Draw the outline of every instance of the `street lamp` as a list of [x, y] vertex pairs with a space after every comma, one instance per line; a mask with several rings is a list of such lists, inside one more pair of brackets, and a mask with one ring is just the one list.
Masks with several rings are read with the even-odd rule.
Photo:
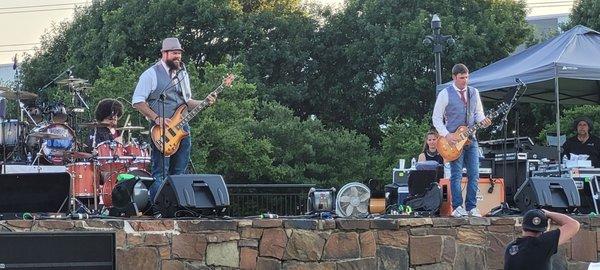
[[451, 35], [440, 35], [441, 25], [441, 21], [438, 15], [434, 14], [431, 21], [431, 28], [433, 31], [433, 35], [427, 35], [423, 40], [423, 44], [430, 45], [428, 44], [433, 44], [433, 51], [435, 58], [436, 86], [441, 84], [441, 53], [443, 50], [445, 44], [451, 46], [455, 44], [455, 40], [453, 39]]

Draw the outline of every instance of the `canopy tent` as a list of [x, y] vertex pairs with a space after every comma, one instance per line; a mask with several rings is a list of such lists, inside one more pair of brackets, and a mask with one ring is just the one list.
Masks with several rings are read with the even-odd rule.
[[[560, 103], [567, 104], [600, 104], [600, 33], [584, 26], [579, 25], [553, 38], [491, 64], [470, 74], [469, 85], [478, 88], [483, 100], [502, 100], [508, 87], [517, 86], [516, 77], [527, 84], [527, 90], [519, 101], [529, 103], [556, 103], [557, 109]], [[560, 136], [560, 117], [557, 110], [556, 116], [557, 128], [557, 135]], [[453, 83], [449, 82], [437, 87], [438, 91]]]
[[[493, 63], [470, 74], [469, 85], [478, 88], [483, 100], [502, 100], [507, 87], [519, 85], [514, 79], [518, 78], [527, 84], [528, 89], [519, 102], [534, 103], [556, 103], [556, 91], [558, 90], [560, 102], [564, 104], [600, 104], [600, 33], [584, 26], [579, 25], [556, 37], [531, 47], [521, 52]], [[438, 87], [438, 91], [453, 83], [449, 82]]]

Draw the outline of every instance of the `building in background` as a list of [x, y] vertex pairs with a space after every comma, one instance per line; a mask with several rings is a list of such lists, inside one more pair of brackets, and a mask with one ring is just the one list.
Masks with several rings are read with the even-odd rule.
[[568, 22], [569, 16], [577, 0], [526, 0], [528, 11], [526, 19], [535, 29], [535, 34], [537, 38], [544, 38], [556, 35], [558, 33], [562, 32], [560, 26]]

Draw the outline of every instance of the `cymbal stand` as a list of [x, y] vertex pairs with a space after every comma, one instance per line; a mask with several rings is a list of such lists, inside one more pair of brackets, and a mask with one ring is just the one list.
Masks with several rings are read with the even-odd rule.
[[92, 155], [93, 155], [92, 159], [91, 164], [93, 167], [93, 185], [94, 199], [93, 197], [94, 205], [94, 209], [99, 212], [98, 207], [98, 176], [97, 169], [98, 165], [96, 161], [97, 153], [96, 146], [97, 148], [97, 143], [96, 139], [97, 135], [97, 127], [94, 127], [94, 132], [92, 138]]

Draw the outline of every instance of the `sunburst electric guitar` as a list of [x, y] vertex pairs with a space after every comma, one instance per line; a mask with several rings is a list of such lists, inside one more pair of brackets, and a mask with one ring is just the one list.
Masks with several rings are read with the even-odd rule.
[[[196, 115], [201, 111], [210, 105], [207, 97], [197, 106], [186, 114], [185, 113], [187, 106], [186, 104], [180, 105], [176, 110], [170, 119], [170, 123], [165, 125], [164, 132], [165, 130], [164, 143], [163, 140], [163, 129], [158, 125], [153, 126], [151, 130], [151, 138], [157, 149], [163, 153], [167, 158], [173, 154], [179, 149], [181, 141], [190, 134], [184, 130], [183, 126], [191, 120]], [[234, 79], [233, 75], [229, 74], [216, 89], [212, 91], [209, 95], [216, 96], [223, 91], [225, 87], [230, 87]]]
[[[453, 134], [458, 138], [456, 143], [452, 144], [444, 137], [440, 136], [437, 141], [437, 150], [443, 158], [445, 162], [453, 161], [459, 158], [463, 150], [464, 146], [469, 145], [471, 142], [469, 138], [479, 129], [483, 127], [483, 126], [480, 122], [469, 128], [466, 126], [460, 126]], [[488, 112], [487, 117], [493, 119], [500, 115], [504, 113], [511, 107], [503, 101], [495, 110]]]

